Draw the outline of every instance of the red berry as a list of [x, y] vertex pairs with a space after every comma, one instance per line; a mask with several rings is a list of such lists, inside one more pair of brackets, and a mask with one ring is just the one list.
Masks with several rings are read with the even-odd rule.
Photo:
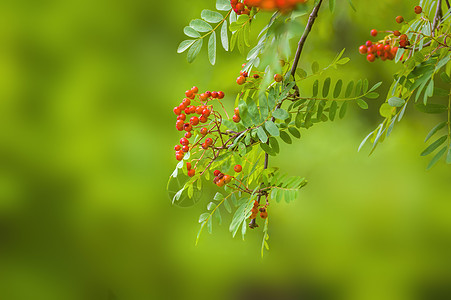
[[225, 185], [225, 183], [224, 179], [219, 179], [217, 182], [217, 186], [221, 187]]
[[368, 54], [367, 56], [367, 60], [370, 62], [374, 62], [376, 57], [375, 56], [374, 54]]
[[241, 118], [240, 120], [240, 116], [236, 115], [235, 114], [232, 118], [235, 123], [236, 123], [240, 122]]
[[184, 127], [184, 130], [188, 132], [192, 130], [192, 125], [188, 123], [185, 123], [183, 129]]
[[184, 111], [186, 115], [190, 114], [191, 112], [190, 113], [190, 109], [188, 106], [187, 109], [186, 107]]
[[238, 12], [240, 12], [244, 11], [244, 4], [240, 2], [236, 4], [236, 8]]
[[189, 150], [189, 146], [183, 146], [182, 149], [183, 152], [188, 152]]
[[243, 63], [241, 67], [244, 68], [246, 65], [246, 63]]
[[211, 97], [211, 92], [210, 91], [206, 91], [205, 94], [207, 98], [210, 97]]
[[194, 169], [190, 169], [188, 172], [188, 176], [191, 177], [193, 177], [195, 174], [195, 170]]
[[213, 140], [211, 138], [207, 138], [205, 141], [206, 145], [209, 146], [213, 144]]
[[205, 143], [201, 143], [203, 144], [201, 145], [203, 149], [207, 149], [208, 147], [208, 145], [204, 142]]
[[384, 47], [384, 51], [389, 52], [391, 50], [391, 46], [389, 45], [385, 45]]
[[196, 107], [196, 108], [195, 112], [200, 115], [201, 113], [202, 115], [203, 107], [204, 106], [200, 106]]
[[190, 118], [190, 124], [194, 126], [198, 125], [199, 123], [199, 118], [195, 116], [194, 116]]
[[231, 176], [226, 174], [225, 176], [224, 174], [224, 180], [226, 184], [231, 183], [229, 182], [233, 179], [232, 178]]
[[246, 77], [248, 77], [248, 73], [245, 71], [240, 71], [240, 75]]
[[182, 102], [184, 107], [186, 108], [187, 107], [191, 104], [191, 100], [188, 98], [184, 98]]
[[402, 23], [404, 20], [405, 19], [401, 16], [397, 16], [395, 20], [396, 20], [397, 23]]
[[372, 46], [367, 47], [367, 52], [368, 54], [375, 53], [376, 51], [376, 45], [372, 45]]
[[176, 126], [177, 128], [185, 126], [184, 125], [184, 121], [182, 120], [177, 120], [176, 122]]
[[369, 47], [372, 45], [372, 42], [368, 40], [368, 42], [367, 40], [365, 44], [368, 48]]
[[397, 30], [396, 30], [392, 33], [396, 36], [400, 36], [402, 34]]
[[218, 93], [218, 99], [223, 99], [224, 97], [224, 92], [220, 91]]
[[221, 172], [219, 170], [215, 170], [214, 172], [214, 176], [218, 176]]
[[260, 77], [258, 74], [254, 74], [253, 76], [256, 80], [257, 79]]
[[359, 52], [360, 54], [364, 54], [367, 53], [367, 49], [368, 50], [366, 46], [365, 45], [361, 45], [359, 48]]
[[376, 51], [383, 51], [384, 49], [384, 45], [382, 44], [378, 44], [376, 49], [378, 50]]
[[208, 120], [208, 118], [203, 115], [201, 117], [200, 115], [199, 121], [200, 119], [200, 123], [206, 123]]
[[234, 166], [234, 171], [238, 173], [242, 171], [242, 166], [238, 164]]
[[400, 47], [402, 47], [402, 48], [407, 46], [408, 45], [408, 41], [406, 40], [400, 40], [399, 43]]
[[192, 135], [192, 133], [190, 132], [186, 132], [184, 136], [189, 139]]
[[201, 135], [206, 135], [207, 133], [207, 129], [208, 128], [204, 127], [203, 128], [202, 127], [200, 131]]
[[196, 112], [196, 106], [190, 106], [189, 110], [191, 114], [192, 114]]
[[214, 98], [218, 98], [218, 92], [214, 91], [211, 93], [211, 97]]
[[183, 159], [184, 155], [182, 151], [177, 151], [176, 154], [176, 158], [179, 162], [180, 161]]
[[201, 101], [205, 101], [208, 97], [205, 93], [201, 93], [199, 96]]
[[192, 166], [190, 162], [187, 162], [186, 165], [188, 172], [192, 167]]
[[422, 12], [422, 7], [420, 6], [415, 6], [414, 10], [416, 14], [421, 14]]
[[205, 109], [202, 111], [202, 115], [206, 117], [208, 117], [210, 114], [211, 113], [209, 109]]
[[395, 46], [396, 47], [394, 47], [391, 49], [391, 53], [394, 55], [396, 55], [398, 49], [399, 48]]
[[238, 85], [241, 85], [245, 83], [245, 77], [243, 76], [239, 76], [236, 81]]
[[193, 93], [191, 90], [189, 90], [185, 91], [186, 98], [187, 97], [192, 97]]
[[181, 120], [184, 121], [186, 120], [186, 115], [184, 114], [179, 114], [181, 115], [177, 116], [177, 120]]
[[282, 81], [283, 78], [281, 74], [275, 74], [274, 79], [277, 83], [278, 82]]
[[234, 109], [234, 114], [238, 116], [239, 116], [239, 108], [237, 107], [235, 108]]
[[184, 146], [189, 145], [189, 140], [186, 138], [181, 138], [180, 140], [180, 144]]
[[183, 131], [184, 127], [183, 128], [184, 124], [179, 124], [181, 125], [176, 125], [176, 129], [179, 131]]
[[181, 146], [179, 145], [175, 145], [174, 150], [177, 151], [181, 150]]
[[198, 88], [195, 86], [194, 85], [191, 89], [191, 90], [193, 94], [197, 94], [198, 92]]
[[173, 110], [176, 115], [180, 115], [181, 111], [180, 107], [174, 107], [174, 109]]
[[383, 52], [382, 51], [378, 51], [377, 50], [376, 55], [380, 57], [381, 56], [383, 56]]
[[374, 38], [378, 33], [378, 31], [374, 29], [372, 29], [370, 33]]

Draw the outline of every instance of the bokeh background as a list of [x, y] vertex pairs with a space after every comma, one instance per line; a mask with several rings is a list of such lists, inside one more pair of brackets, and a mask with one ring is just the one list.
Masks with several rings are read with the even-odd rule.
[[[226, 94], [225, 102], [230, 111], [239, 88], [234, 81], [245, 58], [237, 52], [229, 53], [219, 50], [216, 67], [210, 66], [204, 49], [193, 65], [186, 64], [185, 55], [176, 55], [177, 44], [184, 38], [182, 29], [205, 8], [214, 9], [214, 1], [203, 0], [170, 2], [149, 0], [77, 1], [0, 1], [0, 300], [143, 299], [451, 299], [451, 176], [450, 167], [441, 162], [430, 171], [424, 171], [429, 159], [420, 157], [425, 135], [445, 115], [424, 115], [411, 108], [389, 137], [370, 158], [367, 147], [357, 154], [358, 143], [379, 123], [378, 108], [384, 97], [369, 102], [370, 110], [364, 111], [353, 105], [345, 119], [316, 126], [302, 132], [302, 138], [292, 146], [283, 145], [280, 155], [269, 162], [290, 174], [306, 176], [310, 182], [296, 203], [272, 205], [269, 234], [270, 251], [260, 258], [261, 230], [249, 231], [245, 241], [230, 236], [226, 217], [223, 226], [214, 225], [212, 236], [205, 232], [195, 247], [198, 215], [206, 210], [206, 199], [188, 208], [172, 206], [166, 191], [167, 180], [176, 164], [172, 147], [180, 137], [174, 126], [173, 107], [179, 103], [185, 90], [197, 85], [201, 90], [223, 90]], [[354, 1], [358, 11], [354, 13], [345, 1], [338, 1], [335, 14], [331, 14], [326, 3], [308, 40], [300, 64], [307, 69], [315, 59], [324, 67], [344, 47], [352, 62], [331, 75], [349, 79], [368, 78], [371, 84], [382, 81], [381, 95], [386, 91], [398, 66], [391, 62], [368, 63], [356, 50], [368, 38], [370, 29], [396, 29], [395, 16], [401, 14], [407, 19], [413, 18], [413, 1], [382, 0], [378, 1]], [[206, 198], [216, 193], [212, 186], [202, 190]], [[254, 26], [258, 27], [266, 21], [263, 16]]]

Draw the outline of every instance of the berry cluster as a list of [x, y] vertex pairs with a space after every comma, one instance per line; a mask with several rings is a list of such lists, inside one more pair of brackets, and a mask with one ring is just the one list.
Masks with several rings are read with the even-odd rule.
[[296, 6], [298, 4], [307, 2], [307, 0], [243, 0], [244, 4], [248, 7], [257, 7], [263, 10], [279, 10], [284, 12], [293, 10]]
[[267, 205], [265, 205], [259, 209], [259, 207], [258, 209], [259, 203], [256, 201], [255, 201], [252, 209], [251, 210], [251, 217], [250, 215], [249, 219], [256, 219], [258, 212], [260, 212], [260, 216], [262, 219], [266, 219], [268, 216], [267, 209]]
[[239, 109], [237, 106], [234, 110], [234, 117], [233, 115], [232, 120], [236, 123], [240, 122], [241, 118], [240, 119]]
[[[224, 94], [222, 91], [216, 92], [207, 91], [198, 95], [198, 87], [194, 87], [191, 89], [186, 91], [185, 94], [186, 98], [183, 99], [179, 106], [174, 107], [173, 111], [177, 117], [176, 124], [176, 129], [179, 131], [185, 131], [184, 137], [181, 138], [178, 144], [174, 147], [176, 160], [180, 161], [183, 159], [184, 155], [198, 145], [204, 137], [206, 137], [204, 141], [201, 145], [202, 149], [207, 149], [214, 144], [213, 138], [205, 136], [211, 131], [201, 124], [208, 122], [211, 114], [214, 113], [213, 106], [207, 103], [211, 100], [224, 98]], [[195, 144], [190, 146], [190, 142], [189, 140], [193, 135], [193, 130], [196, 130], [202, 137]], [[191, 177], [195, 175], [195, 168], [192, 168], [191, 163], [187, 162], [186, 166], [188, 174]], [[193, 100], [199, 103], [197, 105], [191, 105]], [[190, 114], [194, 115], [188, 121], [187, 119]]]
[[[250, 77], [249, 76], [248, 72], [242, 70], [240, 71], [240, 75], [236, 80], [237, 84], [240, 85], [244, 84], [246, 82], [246, 78]], [[260, 77], [261, 76], [256, 73], [251, 76], [255, 79], [259, 79]], [[242, 68], [244, 68], [246, 65], [247, 64], [242, 64]]]
[[365, 45], [361, 45], [359, 48], [359, 53], [363, 54], [367, 54], [367, 60], [370, 62], [374, 62], [378, 57], [383, 61], [387, 60], [392, 60], [395, 58], [398, 48], [399, 47], [392, 47], [389, 40], [382, 40], [384, 41], [375, 42], [367, 41]]
[[[359, 52], [362, 54], [367, 54], [367, 60], [370, 62], [374, 62], [378, 58], [384, 61], [388, 59], [393, 60], [396, 55], [398, 48], [396, 45], [397, 42], [400, 48], [406, 48], [411, 45], [406, 34], [401, 34], [401, 32], [397, 30], [392, 31], [384, 31], [389, 33], [391, 33], [382, 40], [375, 43], [367, 41], [365, 45], [361, 45], [359, 48]], [[405, 22], [403, 16], [397, 16], [394, 20], [399, 24]], [[416, 14], [421, 14], [422, 10], [421, 6], [415, 6], [414, 10]], [[372, 29], [370, 33], [373, 37], [377, 36], [378, 32], [376, 29]]]
[[231, 3], [232, 8], [237, 15], [245, 14], [248, 15], [250, 14], [250, 10], [252, 7], [247, 4], [248, 1], [244, 0], [243, 2], [239, 2], [239, 0], [230, 0], [230, 5]]
[[[220, 170], [215, 170], [213, 174], [214, 174], [215, 178], [213, 179], [213, 183], [214, 183], [219, 187], [221, 187], [230, 183], [232, 179], [235, 179], [231, 175], [225, 174], [219, 171]], [[242, 166], [240, 165], [235, 165], [234, 167], [234, 171], [239, 174], [242, 170]]]

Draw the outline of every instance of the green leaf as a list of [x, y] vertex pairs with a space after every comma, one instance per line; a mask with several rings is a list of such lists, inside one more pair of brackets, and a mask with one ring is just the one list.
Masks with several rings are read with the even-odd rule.
[[334, 12], [335, 6], [335, 0], [329, 0], [329, 7], [331, 12]]
[[356, 100], [356, 102], [360, 108], [364, 109], [368, 109], [368, 105], [364, 100], [359, 98], [359, 99]]
[[201, 12], [201, 18], [206, 21], [210, 23], [216, 23], [220, 22], [223, 18], [223, 17], [220, 13], [206, 9]]
[[209, 219], [210, 214], [208, 213], [204, 213], [200, 215], [199, 219], [199, 223], [200, 223], [204, 222], [208, 217]]
[[213, 202], [210, 202], [207, 206], [207, 210], [209, 211], [215, 208], [216, 206], [217, 205]]
[[273, 149], [275, 153], [279, 153], [279, 144], [275, 137], [270, 137], [269, 140], [270, 145], [272, 149]]
[[299, 138], [301, 137], [301, 135], [298, 129], [294, 127], [289, 127], [288, 130], [294, 137]]
[[322, 94], [325, 99], [328, 96], [331, 80], [329, 76], [328, 78], [326, 78], [323, 84]]
[[348, 0], [348, 2], [351, 7], [354, 11], [355, 13], [356, 11], [356, 9], [352, 1], [353, 0]]
[[184, 26], [184, 31], [185, 35], [189, 36], [190, 37], [196, 38], [201, 37], [200, 33], [195, 30], [191, 27], [190, 26], [186, 26], [185, 28]]
[[347, 86], [345, 93], [345, 98], [346, 98], [350, 97], [354, 87], [354, 81], [350, 81]]
[[216, 9], [222, 11], [227, 11], [231, 9], [232, 8], [230, 2], [231, 1], [225, 0], [217, 0], [216, 3]]
[[224, 50], [228, 51], [229, 49], [228, 38], [227, 21], [224, 21], [221, 27], [221, 42], [224, 49]]
[[208, 32], [212, 30], [214, 30], [213, 29], [210, 24], [200, 19], [195, 19], [191, 21], [189, 25], [191, 27], [195, 30], [199, 32]]
[[257, 128], [257, 135], [262, 143], [266, 143], [268, 139], [268, 138], [263, 128], [261, 126]]
[[274, 156], [276, 155], [275, 151], [269, 146], [268, 145], [264, 143], [260, 143], [260, 148], [261, 146], [262, 150], [269, 154], [269, 155]]
[[280, 137], [284, 142], [288, 144], [292, 144], [292, 140], [290, 136], [291, 135], [289, 135], [284, 131], [280, 131]]
[[388, 100], [388, 104], [393, 107], [400, 107], [404, 105], [405, 104], [405, 100], [401, 98], [397, 97], [392, 97]]
[[338, 98], [341, 92], [342, 87], [343, 83], [341, 79], [340, 79], [336, 82], [334, 90], [333, 95], [334, 98]]
[[433, 95], [434, 87], [434, 81], [435, 80], [431, 79], [424, 93], [423, 103], [426, 105], [427, 103], [427, 98], [432, 96]]
[[380, 95], [376, 92], [371, 92], [367, 94], [366, 93], [365, 97], [371, 99], [377, 99], [379, 96]]
[[447, 164], [451, 164], [451, 147], [450, 147], [447, 154], [446, 161]]
[[433, 127], [429, 133], [427, 135], [424, 141], [425, 142], [431, 138], [434, 134], [447, 125], [447, 122], [445, 121], [443, 122], [442, 122]]
[[339, 116], [341, 119], [345, 116], [347, 108], [348, 103], [346, 102], [344, 102], [341, 107], [339, 112]]
[[360, 79], [359, 79], [356, 84], [355, 89], [355, 91], [354, 96], [356, 97], [360, 95], [361, 91], [362, 84], [362, 80]]
[[279, 128], [270, 120], [268, 120], [265, 124], [265, 128], [271, 136], [279, 136]]
[[391, 117], [394, 113], [395, 112], [395, 108], [394, 108], [387, 103], [383, 103], [379, 109], [379, 112], [381, 116], [387, 118]]
[[311, 64], [313, 65], [311, 66], [313, 74], [317, 73], [319, 70], [319, 65], [317, 61], [315, 61]]
[[430, 114], [434, 114], [446, 112], [448, 108], [446, 108], [448, 107], [443, 105], [437, 104], [427, 103], [429, 104], [425, 105], [422, 103], [420, 104], [416, 104], [415, 106], [419, 111]]
[[369, 84], [368, 79], [365, 78], [363, 81], [362, 88], [363, 93], [366, 93], [368, 90], [368, 86]]
[[200, 39], [196, 41], [189, 50], [187, 54], [187, 61], [191, 64], [199, 53], [201, 49], [203, 43], [203, 39]]
[[208, 44], [208, 57], [211, 64], [212, 65], [214, 65], [216, 60], [216, 33], [213, 31], [210, 36]]
[[382, 83], [383, 82], [379, 82], [374, 85], [373, 86], [369, 91], [370, 92], [376, 90]]
[[431, 153], [442, 144], [446, 141], [447, 137], [447, 135], [444, 135], [438, 139], [426, 148], [421, 154], [421, 156], [425, 156]]
[[177, 48], [177, 53], [181, 53], [185, 51], [187, 49], [195, 42], [197, 41], [195, 40], [186, 40], [182, 41], [179, 45], [178, 50]]
[[223, 204], [226, 210], [230, 213], [232, 212], [232, 209], [227, 199], [224, 199], [224, 200]]
[[317, 80], [316, 79], [313, 85], [313, 97], [316, 97], [318, 94], [319, 81]]
[[276, 109], [273, 113], [273, 117], [278, 118], [276, 119], [284, 120], [288, 118], [289, 116], [288, 112], [281, 108]]
[[431, 169], [442, 157], [445, 153], [447, 149], [447, 146], [445, 146], [434, 156], [428, 165], [426, 169], [427, 170]]
[[299, 111], [298, 112], [296, 115], [295, 122], [295, 126], [299, 128], [302, 126], [303, 117], [303, 113]]
[[224, 199], [224, 195], [222, 193], [218, 192], [217, 192], [214, 197], [213, 199], [216, 201], [222, 201], [220, 200]]
[[336, 113], [338, 106], [337, 102], [335, 101], [334, 100], [331, 104], [330, 108], [329, 109], [329, 117], [331, 121], [334, 121]]

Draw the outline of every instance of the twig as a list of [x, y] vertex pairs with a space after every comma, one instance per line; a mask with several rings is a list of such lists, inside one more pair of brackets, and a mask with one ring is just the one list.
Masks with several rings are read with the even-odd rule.
[[442, 0], [438, 0], [437, 2], [437, 6], [435, 15], [432, 27], [433, 27], [432, 35], [434, 38], [435, 34], [435, 31], [438, 27], [442, 17], [442, 7], [441, 9], [442, 4]]

